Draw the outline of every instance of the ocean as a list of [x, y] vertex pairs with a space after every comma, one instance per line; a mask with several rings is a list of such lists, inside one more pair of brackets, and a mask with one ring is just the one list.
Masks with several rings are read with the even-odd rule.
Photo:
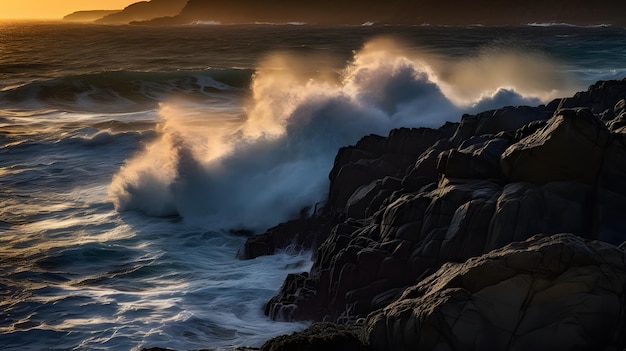
[[263, 305], [279, 288], [288, 273], [306, 271], [311, 267], [311, 253], [286, 250], [273, 256], [244, 261], [235, 258], [248, 230], [257, 233], [325, 202], [329, 175], [337, 149], [372, 133], [385, 135], [395, 127], [437, 127], [447, 121], [459, 121], [461, 115], [511, 105], [536, 105], [583, 90], [596, 81], [626, 77], [626, 29], [607, 26], [580, 27], [563, 24], [530, 24], [522, 27], [362, 26], [257, 25], [221, 26], [208, 23], [167, 27], [113, 26], [43, 22], [1, 22], [0, 27], [0, 350], [139, 350], [145, 347], [167, 347], [181, 350], [259, 346], [270, 337], [303, 329], [308, 323], [273, 322], [263, 315]]

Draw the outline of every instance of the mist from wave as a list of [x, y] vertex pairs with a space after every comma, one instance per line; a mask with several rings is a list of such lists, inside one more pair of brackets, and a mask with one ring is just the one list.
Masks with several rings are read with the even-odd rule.
[[467, 60], [450, 60], [409, 48], [387, 37], [367, 42], [341, 71], [335, 71], [332, 66], [320, 66], [321, 58], [312, 59], [284, 52], [269, 54], [256, 71], [251, 86], [251, 97], [247, 104], [245, 120], [207, 130], [186, 121], [188, 112], [176, 102], [162, 103], [160, 113], [163, 120], [159, 131], [160, 137], [141, 154], [127, 162], [113, 180], [109, 193], [118, 210], [136, 209], [155, 216], [179, 215], [188, 220], [217, 224], [221, 228], [243, 228], [261, 230], [296, 215], [305, 207], [324, 200], [328, 186], [327, 176], [338, 147], [354, 143], [362, 136], [373, 133], [384, 135], [395, 127], [438, 127], [446, 121], [457, 121], [462, 112], [476, 112], [508, 105], [534, 105], [572, 93], [574, 79], [558, 70], [559, 63], [538, 53], [509, 51], [486, 52]]

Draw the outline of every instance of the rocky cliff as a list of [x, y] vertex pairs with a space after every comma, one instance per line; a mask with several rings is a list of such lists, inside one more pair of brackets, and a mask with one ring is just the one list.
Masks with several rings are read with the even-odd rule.
[[331, 183], [327, 205], [309, 218], [304, 217], [276, 227], [249, 240], [240, 251], [241, 258], [253, 258], [292, 245], [315, 250], [312, 271], [288, 276], [278, 294], [265, 304], [265, 313], [273, 319], [324, 321], [347, 325], [317, 324], [301, 334], [274, 339], [262, 347], [266, 350], [295, 350], [322, 337], [319, 349], [333, 349], [327, 345], [343, 345], [339, 349], [407, 350], [412, 349], [461, 350], [500, 349], [624, 349], [626, 343], [626, 227], [626, 80], [598, 82], [587, 91], [537, 107], [511, 107], [464, 116], [459, 124], [447, 124], [438, 129], [396, 129], [386, 137], [369, 135], [355, 145], [339, 149], [330, 177]]
[[174, 16], [180, 13], [187, 4], [187, 0], [152, 0], [148, 1], [143, 1], [132, 4], [120, 11], [109, 14], [96, 20], [95, 23], [106, 24], [127, 24], [134, 21], [145, 21], [161, 17]]
[[68, 15], [63, 18], [64, 21], [79, 22], [92, 22], [101, 18], [105, 16], [113, 14], [123, 10], [92, 10], [90, 11], [77, 11], [72, 13]]

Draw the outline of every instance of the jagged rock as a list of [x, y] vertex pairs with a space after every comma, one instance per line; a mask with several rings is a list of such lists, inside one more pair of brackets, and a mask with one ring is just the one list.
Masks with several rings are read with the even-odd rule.
[[542, 184], [552, 181], [567, 180], [580, 181], [589, 184], [594, 183], [601, 167], [604, 150], [609, 138], [609, 131], [603, 123], [587, 109], [578, 110], [561, 110], [541, 129], [508, 148], [501, 156], [501, 163], [502, 169], [507, 178], [512, 181], [523, 181]]
[[329, 176], [331, 183], [328, 203], [331, 208], [343, 211], [353, 193], [358, 189], [386, 176], [402, 176], [409, 165], [414, 164], [417, 158], [438, 140], [449, 138], [452, 132], [452, 124], [446, 124], [439, 129], [419, 128], [403, 128], [392, 130], [387, 138], [372, 135], [362, 139], [354, 146], [340, 149]]
[[344, 165], [355, 162], [362, 159], [373, 159], [384, 153], [385, 137], [372, 134], [362, 138], [353, 146], [349, 146], [340, 148], [335, 158], [334, 165], [329, 174], [329, 178], [332, 182], [336, 178], [337, 174]]
[[596, 350], [609, 349], [620, 350], [626, 346], [626, 254], [614, 246], [599, 242], [590, 242], [569, 234], [549, 236], [536, 236], [524, 242], [514, 243], [461, 264], [446, 264], [435, 273], [416, 285], [406, 290], [400, 299], [385, 308], [369, 315], [366, 325], [366, 339], [373, 350], [511, 350]]
[[291, 320], [306, 320], [311, 319], [317, 315], [316, 311], [307, 309], [308, 305], [315, 309], [314, 305], [303, 303], [315, 297], [315, 287], [311, 286], [307, 287], [307, 283], [313, 282], [308, 278], [309, 276], [307, 272], [298, 274], [289, 274], [286, 278], [280, 290], [280, 293], [272, 298], [265, 306], [265, 314], [269, 316], [274, 320], [288, 321]]
[[473, 115], [466, 114], [462, 116], [461, 122], [452, 139], [452, 141], [456, 146], [474, 136], [489, 134], [495, 135], [501, 132], [514, 131], [533, 121], [546, 120], [551, 117], [552, 112], [540, 107], [533, 107], [523, 106], [513, 107], [509, 106], [501, 109], [488, 111]]
[[613, 109], [614, 113], [614, 118], [608, 122], [607, 127], [613, 132], [619, 132], [622, 128], [626, 126], [626, 100], [622, 99], [623, 100], [618, 101]]
[[335, 224], [336, 220], [333, 213], [329, 213], [323, 216], [314, 215], [309, 217], [304, 214], [299, 218], [282, 223], [274, 227], [269, 229], [264, 233], [250, 237], [238, 251], [237, 257], [241, 259], [252, 259], [261, 256], [274, 254], [277, 250], [291, 248], [295, 251], [307, 249], [316, 249], [327, 238], [330, 231]]
[[[558, 110], [559, 101], [535, 108], [508, 108], [465, 117], [461, 124], [444, 126], [438, 130], [421, 129], [394, 131], [387, 137], [370, 136], [339, 152], [331, 175], [330, 201], [322, 213], [334, 213], [335, 226], [316, 252], [312, 268], [308, 275], [291, 276], [278, 294], [266, 304], [266, 311], [272, 318], [316, 320], [352, 323], [393, 301], [404, 289], [434, 272], [447, 262], [462, 262], [513, 242], [526, 240], [534, 235], [567, 232], [589, 239], [599, 239], [618, 245], [626, 240], [626, 181], [626, 134], [619, 130], [610, 131], [600, 117], [588, 109]], [[612, 103], [626, 98], [626, 87], [620, 92], [617, 88], [626, 81], [593, 85], [585, 101], [594, 106], [611, 106], [615, 114], [625, 114], [623, 105]], [[360, 167], [363, 178], [339, 175], [345, 170], [352, 172]], [[419, 136], [426, 136], [427, 143], [416, 143]], [[604, 98], [598, 92], [606, 92], [612, 95]], [[545, 116], [555, 111], [550, 119]]]
[[401, 189], [402, 185], [402, 181], [400, 179], [392, 177], [384, 177], [386, 178], [376, 180], [371, 183], [358, 188], [350, 197], [347, 202], [345, 211], [347, 218], [363, 219], [368, 217], [373, 214], [370, 210], [370, 208], [378, 209], [377, 205], [371, 206], [371, 205], [374, 200], [378, 199], [380, 194], [388, 194], [393, 191]]
[[473, 137], [461, 144], [458, 149], [452, 149], [439, 154], [437, 162], [437, 168], [439, 172], [447, 177], [454, 178], [486, 179], [493, 178], [500, 178], [503, 176], [500, 166], [500, 156], [512, 144], [512, 137], [500, 133], [497, 137], [489, 137], [485, 136], [477, 137]]
[[350, 163], [342, 167], [334, 180], [331, 184], [329, 203], [333, 208], [340, 209], [344, 209], [348, 205], [348, 201], [356, 190], [371, 183], [380, 178], [387, 176], [394, 176], [399, 170], [393, 165], [381, 161], [367, 162], [363, 159], [355, 163]]
[[453, 149], [452, 143], [448, 139], [440, 140], [420, 155], [413, 168], [410, 169], [406, 179], [402, 182], [408, 182], [412, 179], [421, 178], [425, 178], [431, 181], [436, 181], [439, 176], [439, 170], [438, 165], [439, 159], [439, 155], [446, 151]]
[[619, 116], [626, 112], [626, 100], [624, 99], [622, 99], [618, 101], [613, 108], [615, 116]]
[[624, 91], [626, 91], [626, 79], [620, 80], [600, 81], [590, 86], [587, 91], [576, 93], [573, 97], [560, 99], [557, 110], [561, 109], [584, 108], [590, 109], [595, 114], [600, 114], [604, 112], [608, 109], [613, 109], [620, 100], [624, 98]]

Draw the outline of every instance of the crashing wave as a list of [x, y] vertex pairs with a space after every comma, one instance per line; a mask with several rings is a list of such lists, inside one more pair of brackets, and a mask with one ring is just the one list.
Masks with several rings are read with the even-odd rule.
[[449, 120], [457, 120], [462, 113], [500, 107], [504, 105], [536, 104], [569, 93], [562, 88], [575, 86], [556, 69], [557, 63], [544, 56], [527, 52], [485, 52], [468, 60], [454, 61], [408, 49], [391, 40], [378, 39], [367, 43], [341, 72], [318, 64], [320, 60], [280, 53], [268, 56], [254, 74], [245, 118], [240, 121], [224, 121], [211, 116], [189, 122], [189, 111], [182, 105], [170, 102], [161, 106], [162, 123], [158, 140], [149, 145], [143, 153], [127, 161], [113, 179], [109, 194], [118, 210], [139, 210], [152, 215], [180, 215], [187, 220], [207, 222], [223, 228], [241, 227], [263, 229], [297, 215], [303, 207], [324, 200], [328, 186], [327, 176], [339, 147], [354, 143], [367, 134], [386, 134], [395, 127], [437, 127]]

